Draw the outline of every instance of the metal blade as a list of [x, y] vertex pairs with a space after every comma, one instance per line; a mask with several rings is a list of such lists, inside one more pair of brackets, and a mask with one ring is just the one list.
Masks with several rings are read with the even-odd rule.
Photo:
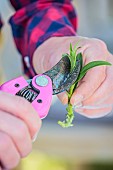
[[52, 81], [53, 87], [53, 95], [57, 94], [69, 89], [69, 88], [76, 80], [77, 79], [81, 68], [80, 62], [79, 58], [76, 62], [76, 66], [72, 72], [70, 73], [71, 64], [69, 59], [68, 54], [60, 60], [57, 64], [48, 71], [44, 73], [42, 73], [50, 77]]

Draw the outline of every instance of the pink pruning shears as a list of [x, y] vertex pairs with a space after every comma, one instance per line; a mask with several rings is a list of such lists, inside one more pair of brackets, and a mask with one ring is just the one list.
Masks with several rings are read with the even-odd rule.
[[9, 93], [23, 97], [29, 101], [36, 110], [39, 115], [40, 118], [42, 119], [46, 117], [49, 111], [51, 105], [52, 99], [52, 95], [54, 95], [60, 93], [64, 91], [69, 90], [70, 86], [75, 82], [78, 77], [81, 67], [80, 62], [78, 59], [76, 62], [76, 66], [72, 72], [70, 72], [71, 64], [67, 53], [54, 67], [53, 67], [48, 71], [42, 74], [39, 74], [35, 76], [31, 79], [27, 80], [22, 76], [19, 77], [15, 79], [9, 81], [5, 83], [0, 86], [0, 90], [5, 92]]

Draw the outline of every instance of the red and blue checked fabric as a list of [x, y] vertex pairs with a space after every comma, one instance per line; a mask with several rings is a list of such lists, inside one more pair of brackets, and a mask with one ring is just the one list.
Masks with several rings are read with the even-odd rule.
[[[75, 10], [72, 5], [70, 0], [10, 0], [11, 4], [12, 4], [16, 11], [16, 13], [11, 17], [9, 21], [11, 25], [12, 29], [12, 31], [16, 45], [18, 50], [22, 56], [23, 63], [24, 69], [25, 74], [26, 74], [31, 78], [36, 74], [32, 64], [32, 60], [33, 54], [36, 48], [39, 46], [50, 37], [63, 36], [72, 36], [76, 35], [77, 23], [77, 19], [76, 15]], [[30, 67], [26, 64], [25, 59], [27, 55], [30, 63]]]

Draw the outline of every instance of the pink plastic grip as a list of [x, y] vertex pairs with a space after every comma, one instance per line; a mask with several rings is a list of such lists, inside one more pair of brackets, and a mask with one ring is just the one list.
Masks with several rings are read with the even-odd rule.
[[[45, 118], [47, 115], [49, 111], [52, 99], [52, 82], [51, 80], [48, 76], [44, 75], [40, 75], [42, 74], [35, 76], [32, 80], [32, 84], [35, 88], [39, 90], [40, 92], [33, 102], [31, 103], [33, 107], [34, 107], [38, 114], [41, 119]], [[16, 95], [17, 92], [29, 85], [25, 79], [22, 76], [7, 82], [0, 86], [0, 90], [8, 93]], [[36, 80], [37, 76], [38, 78], [39, 76], [43, 76], [48, 80], [48, 84], [45, 86], [37, 85]], [[38, 100], [42, 100], [42, 103], [39, 103], [37, 102]], [[16, 85], [18, 84], [19, 86]]]

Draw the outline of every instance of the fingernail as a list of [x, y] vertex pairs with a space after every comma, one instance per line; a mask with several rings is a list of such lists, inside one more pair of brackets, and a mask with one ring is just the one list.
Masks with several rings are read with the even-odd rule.
[[75, 106], [82, 102], [83, 98], [83, 96], [81, 95], [75, 95], [74, 103], [74, 107]]
[[73, 106], [73, 109], [77, 109], [82, 107], [82, 102], [78, 103], [78, 104]]
[[84, 109], [82, 108], [77, 108], [76, 111], [83, 112]]
[[78, 114], [84, 115], [84, 112], [83, 114], [84, 110], [82, 108], [78, 108], [76, 109], [75, 107], [75, 112], [80, 113]]
[[35, 142], [37, 138], [38, 134], [38, 132], [37, 132], [32, 139], [32, 142]]

